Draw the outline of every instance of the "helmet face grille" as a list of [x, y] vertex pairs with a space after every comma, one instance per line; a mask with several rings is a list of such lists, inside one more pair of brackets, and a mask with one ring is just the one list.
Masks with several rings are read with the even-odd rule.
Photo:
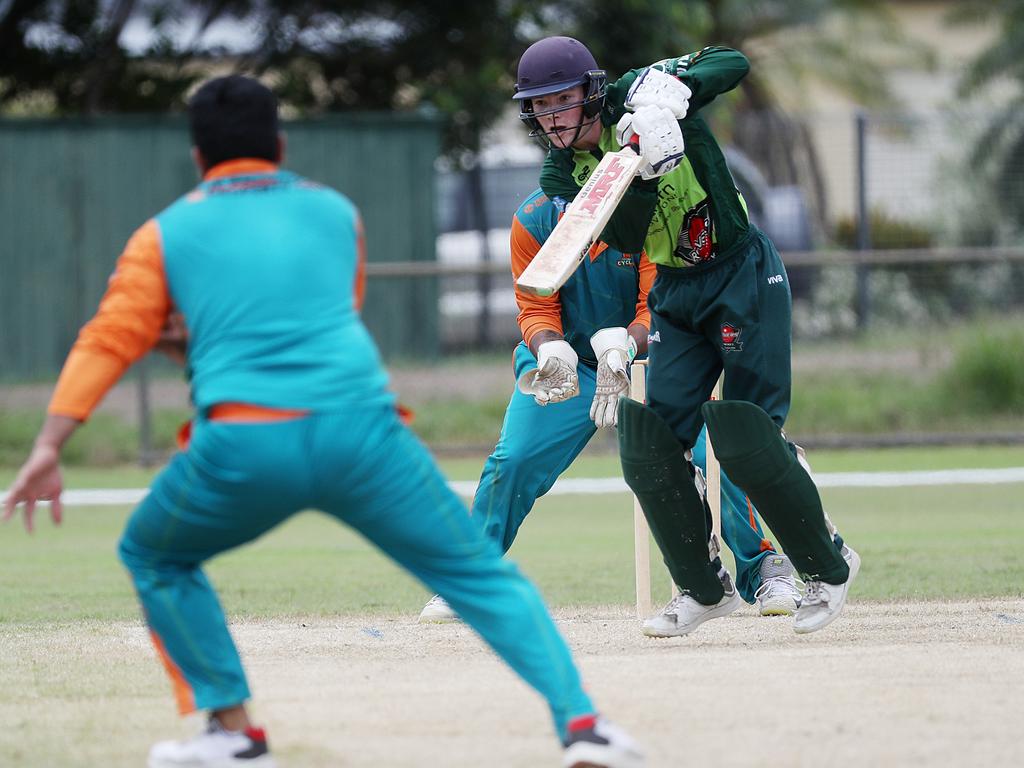
[[520, 100], [520, 118], [530, 129], [530, 136], [539, 139], [547, 149], [556, 148], [549, 137], [555, 132], [545, 130], [537, 117], [559, 113], [582, 106], [582, 113], [573, 138], [574, 144], [584, 129], [595, 121], [602, 110], [604, 105], [606, 86], [606, 78], [603, 71], [599, 70], [588, 74], [582, 100], [548, 109], [538, 112], [534, 111], [532, 99], [524, 98]]

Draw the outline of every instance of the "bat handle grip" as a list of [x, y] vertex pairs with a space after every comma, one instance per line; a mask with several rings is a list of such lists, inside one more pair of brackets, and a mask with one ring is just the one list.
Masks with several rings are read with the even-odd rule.
[[635, 133], [626, 145], [635, 151], [637, 155], [641, 154], [639, 138]]

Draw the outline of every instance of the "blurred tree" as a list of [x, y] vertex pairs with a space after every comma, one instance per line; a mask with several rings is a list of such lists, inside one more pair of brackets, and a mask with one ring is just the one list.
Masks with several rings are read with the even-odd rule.
[[490, 0], [439, 3], [432, 0], [348, 0], [328, 2], [267, 2], [259, 12], [259, 43], [249, 56], [243, 57], [247, 67], [258, 72], [273, 70], [279, 78], [279, 93], [292, 104], [321, 109], [409, 109], [427, 102], [448, 118], [447, 148], [477, 150], [481, 129], [493, 121], [508, 105], [515, 62], [528, 41], [518, 35], [527, 3]]
[[887, 71], [894, 66], [928, 66], [932, 54], [926, 47], [910, 42], [883, 0], [565, 0], [557, 5], [578, 36], [592, 46], [598, 60], [615, 75], [642, 64], [715, 44], [742, 50], [752, 60], [752, 69], [730, 101], [732, 114], [719, 114], [717, 133], [750, 156], [773, 185], [799, 184], [809, 196], [819, 228], [824, 228], [828, 218], [825, 186], [808, 124], [800, 114], [813, 106], [807, 95], [812, 85], [823, 86], [865, 107], [898, 107], [888, 84]]
[[[508, 108], [516, 61], [528, 43], [546, 34], [570, 34], [583, 39], [611, 74], [714, 43], [743, 49], [756, 63], [733, 104], [757, 118], [736, 122], [731, 140], [751, 155], [774, 184], [803, 182], [824, 205], [824, 193], [806, 126], [786, 113], [811, 79], [822, 80], [864, 104], [880, 104], [889, 99], [884, 67], [902, 51], [911, 50], [881, 0], [481, 0], [443, 3], [429, 0], [0, 0], [0, 110], [45, 110], [59, 114], [88, 114], [104, 111], [159, 111], [182, 105], [185, 93], [198, 79], [226, 69], [267, 76], [293, 114], [325, 110], [410, 109], [430, 103], [448, 118], [446, 148], [476, 150], [481, 130]], [[123, 32], [131, 20], [150, 32], [128, 50]], [[204, 33], [216, 27], [236, 32], [232, 45], [211, 43]], [[892, 53], [882, 64], [872, 54], [880, 43]]]
[[175, 49], [166, 38], [157, 36], [149, 47], [133, 58], [119, 40], [132, 15], [144, 15], [160, 26], [162, 9], [151, 3], [127, 0], [9, 0], [0, 3], [0, 107], [9, 112], [63, 114], [93, 114], [100, 111], [163, 111], [199, 76], [197, 72], [188, 75], [183, 68], [192, 52], [186, 49]]
[[959, 94], [964, 100], [994, 85], [1011, 86], [1011, 95], [1002, 100], [1002, 106], [989, 117], [985, 129], [975, 143], [969, 156], [968, 171], [978, 175], [986, 187], [984, 196], [985, 204], [994, 207], [988, 214], [995, 223], [991, 236], [994, 240], [1001, 235], [1017, 239], [1024, 233], [1024, 149], [1024, 56], [1024, 0], [991, 0], [985, 3], [974, 3], [953, 10], [949, 18], [953, 24], [994, 24], [999, 33], [991, 45], [976, 58], [964, 72], [959, 85]]
[[[509, 102], [515, 61], [528, 40], [516, 36], [526, 3], [489, 0], [461, 3], [438, 3], [431, 0], [180, 0], [0, 0], [0, 107], [9, 111], [45, 111], [58, 114], [90, 114], [102, 111], [162, 111], [181, 104], [188, 89], [211, 71], [231, 70], [266, 76], [292, 111], [410, 109], [429, 102], [449, 118], [447, 147], [476, 149], [480, 129], [494, 119]], [[128, 52], [122, 34], [129, 19], [138, 20], [149, 32], [143, 47]], [[203, 33], [217, 25], [237, 28], [236, 40], [231, 46], [207, 44]]]

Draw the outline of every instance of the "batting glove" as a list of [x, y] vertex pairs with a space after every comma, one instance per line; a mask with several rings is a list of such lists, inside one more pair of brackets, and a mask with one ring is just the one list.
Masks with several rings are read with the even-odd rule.
[[578, 357], [568, 342], [560, 339], [543, 343], [538, 347], [537, 368], [526, 371], [519, 377], [517, 385], [520, 392], [533, 396], [538, 405], [542, 406], [570, 399], [579, 393], [579, 383], [577, 371]]
[[591, 338], [591, 345], [598, 360], [596, 390], [590, 411], [590, 417], [598, 428], [617, 426], [618, 399], [629, 392], [628, 366], [636, 353], [636, 344], [624, 327], [612, 327], [599, 330]]
[[628, 90], [624, 104], [626, 109], [636, 111], [645, 106], [655, 106], [669, 109], [677, 120], [685, 118], [688, 112], [691, 89], [675, 76], [648, 66], [639, 75]]
[[653, 106], [643, 106], [634, 113], [625, 113], [616, 125], [616, 138], [621, 146], [626, 146], [635, 135], [639, 140], [639, 148], [645, 162], [640, 171], [641, 178], [648, 180], [661, 176], [677, 167], [684, 156], [684, 143], [680, 127], [670, 110], [666, 108]]

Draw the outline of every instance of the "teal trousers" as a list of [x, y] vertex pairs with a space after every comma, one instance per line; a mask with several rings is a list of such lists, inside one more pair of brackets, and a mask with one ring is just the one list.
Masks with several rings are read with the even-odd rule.
[[[202, 570], [203, 563], [220, 553], [252, 541], [303, 509], [318, 509], [352, 527], [431, 590], [442, 595], [473, 629], [523, 678], [547, 699], [560, 737], [570, 719], [594, 711], [566, 645], [537, 592], [451, 490], [426, 449], [400, 421], [390, 405], [336, 413], [323, 413], [281, 422], [244, 424], [197, 420], [189, 448], [175, 456], [155, 480], [151, 491], [130, 517], [119, 546], [120, 557], [129, 570], [149, 626], [177, 683], [181, 710], [225, 708], [245, 701], [251, 693], [217, 596]], [[267, 577], [286, 579], [285, 572]]]
[[[596, 370], [579, 365], [580, 394], [570, 400], [540, 407], [531, 396], [514, 391], [508, 406], [497, 445], [486, 461], [472, 505], [473, 515], [483, 520], [486, 532], [506, 551], [512, 546], [521, 525], [539, 497], [543, 496], [575, 459], [595, 434], [596, 427], [588, 415], [596, 387]], [[744, 599], [751, 603], [760, 584], [760, 561], [774, 550], [766, 540], [757, 514], [744, 494], [722, 473], [722, 533], [725, 543], [733, 553], [737, 564], [736, 585]], [[522, 342], [514, 352], [514, 372], [516, 380], [526, 370], [536, 366], [536, 359]], [[702, 431], [693, 452], [694, 463], [704, 471], [706, 431]]]

